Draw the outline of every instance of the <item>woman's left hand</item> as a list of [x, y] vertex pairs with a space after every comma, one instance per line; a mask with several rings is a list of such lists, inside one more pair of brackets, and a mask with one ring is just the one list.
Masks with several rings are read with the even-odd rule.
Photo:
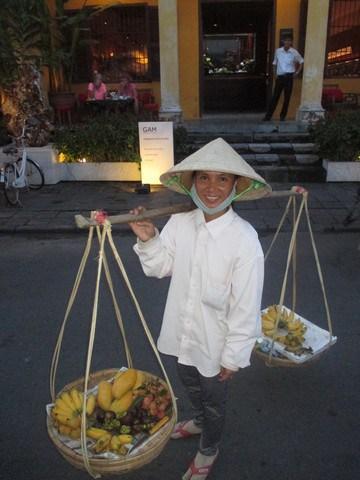
[[223, 382], [226, 381], [231, 380], [234, 375], [236, 372], [232, 370], [230, 370], [222, 366], [219, 375], [219, 381]]

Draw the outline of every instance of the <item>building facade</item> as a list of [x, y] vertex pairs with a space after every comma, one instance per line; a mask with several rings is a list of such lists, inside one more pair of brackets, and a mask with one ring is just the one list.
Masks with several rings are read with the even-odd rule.
[[[112, 0], [87, 0], [86, 7], [113, 5], [92, 17], [86, 34], [91, 41], [78, 54], [76, 77], [73, 90], [83, 94], [94, 70], [100, 71], [108, 85], [116, 87], [117, 78], [124, 71], [130, 73], [140, 90], [151, 89], [160, 107], [161, 117], [165, 119], [198, 119], [211, 114], [242, 114], [265, 111], [270, 98], [273, 84], [272, 62], [275, 49], [280, 46], [282, 37], [291, 35], [294, 46], [304, 57], [304, 69], [301, 77], [295, 78], [288, 119], [310, 120], [323, 114], [322, 97], [324, 87], [336, 88], [346, 93], [360, 94], [360, 0], [150, 0], [146, 2], [134, 0], [122, 0], [118, 5]], [[68, 0], [65, 4], [69, 13], [82, 7], [84, 0]]]

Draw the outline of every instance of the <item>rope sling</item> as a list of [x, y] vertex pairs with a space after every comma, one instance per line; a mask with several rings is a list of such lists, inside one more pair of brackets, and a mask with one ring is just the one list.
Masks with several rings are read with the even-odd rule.
[[[336, 339], [333, 334], [332, 322], [325, 287], [324, 281], [314, 237], [308, 207], [308, 192], [303, 192], [298, 212], [297, 209], [297, 201], [296, 196], [291, 196], [288, 201], [276, 231], [268, 249], [265, 255], [265, 261], [267, 260], [280, 232], [285, 220], [288, 216], [292, 206], [292, 230], [287, 257], [285, 270], [278, 304], [277, 313], [274, 329], [277, 331], [283, 308], [285, 295], [287, 287], [290, 265], [292, 265], [292, 310], [294, 313], [296, 309], [297, 293], [296, 281], [297, 271], [297, 258], [296, 249], [298, 228], [303, 214], [305, 213], [306, 221], [309, 233], [317, 271], [320, 283], [325, 309], [328, 328], [329, 338], [328, 342], [324, 351], [328, 349], [335, 343]], [[281, 365], [286, 366], [299, 366], [304, 364], [296, 364], [286, 360], [282, 360], [274, 357], [275, 345], [275, 333], [273, 336], [268, 356], [258, 350], [255, 351], [262, 357], [266, 356], [266, 365], [269, 366]], [[308, 364], [308, 361], [303, 363]]]
[[99, 243], [99, 248], [98, 263], [90, 332], [87, 354], [84, 382], [83, 399], [81, 423], [81, 447], [85, 469], [94, 478], [99, 478], [101, 475], [94, 470], [90, 463], [87, 445], [86, 430], [86, 401], [88, 392], [90, 371], [94, 343], [96, 330], [99, 294], [102, 272], [104, 268], [107, 283], [113, 303], [116, 318], [121, 334], [124, 346], [128, 367], [131, 368], [133, 364], [131, 353], [127, 340], [123, 321], [118, 303], [115, 294], [111, 275], [105, 252], [105, 248], [106, 240], [110, 247], [135, 307], [145, 333], [167, 383], [171, 397], [173, 412], [171, 425], [175, 423], [177, 419], [177, 407], [174, 392], [150, 331], [125, 269], [123, 262], [116, 248], [112, 237], [111, 224], [108, 220], [105, 220], [102, 225], [95, 226], [90, 226], [86, 246], [80, 264], [68, 303], [63, 321], [56, 344], [51, 364], [50, 375], [50, 390], [52, 401], [55, 402], [56, 396], [55, 384], [58, 365], [65, 328], [72, 308], [75, 301], [92, 245], [95, 229]]

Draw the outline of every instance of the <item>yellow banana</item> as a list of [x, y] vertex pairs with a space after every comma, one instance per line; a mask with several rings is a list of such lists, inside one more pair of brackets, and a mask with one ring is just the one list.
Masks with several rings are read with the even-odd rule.
[[262, 321], [262, 326], [263, 330], [266, 330], [273, 329], [275, 325], [273, 321], [269, 321], [269, 320], [263, 318]]
[[274, 323], [276, 319], [276, 314], [274, 315], [270, 315], [269, 312], [267, 312], [262, 314], [262, 319], [265, 319], [269, 321]]
[[122, 370], [124, 371], [120, 371], [115, 375], [114, 380], [114, 381], [118, 378], [123, 374], [124, 374], [126, 370]]
[[144, 373], [144, 372], [138, 370], [136, 371], [137, 375], [135, 385], [133, 386], [133, 390], [135, 390], [142, 386], [145, 382], [146, 381], [146, 377]]
[[90, 394], [87, 399], [86, 406], [86, 412], [90, 417], [94, 411], [96, 404], [96, 397], [92, 394]]
[[80, 417], [71, 418], [67, 416], [65, 416], [59, 413], [54, 413], [57, 422], [58, 422], [74, 429], [79, 427], [81, 423], [81, 421]]
[[76, 428], [78, 429], [72, 429], [69, 434], [70, 438], [75, 439], [79, 439], [81, 435], [81, 428]]
[[287, 328], [289, 331], [293, 331], [300, 330], [302, 328], [302, 324], [300, 320], [295, 320], [297, 321], [289, 321], [287, 324]]
[[275, 334], [276, 330], [277, 329], [267, 329], [269, 330], [264, 330], [264, 334], [269, 337], [271, 337]]
[[90, 427], [92, 428], [87, 429], [86, 434], [88, 437], [96, 440], [108, 433], [106, 430], [94, 427]]
[[108, 432], [105, 434], [97, 440], [97, 441], [94, 448], [96, 453], [99, 453], [104, 451], [107, 450], [110, 445], [112, 435]]
[[77, 411], [80, 412], [82, 411], [82, 396], [79, 391], [75, 388], [72, 388], [70, 392], [70, 395], [71, 399], [73, 402]]
[[133, 394], [131, 390], [127, 392], [119, 399], [114, 400], [111, 404], [109, 410], [113, 411], [114, 413], [119, 414], [124, 412], [128, 410], [128, 409], [131, 405], [133, 401]]
[[69, 436], [69, 435], [72, 430], [71, 428], [65, 425], [59, 423], [58, 430], [61, 435]]
[[68, 415], [72, 416], [74, 413], [73, 409], [72, 409], [64, 402], [62, 398], [57, 398], [55, 402], [55, 406], [60, 409], [67, 413]]
[[60, 397], [73, 411], [76, 410], [76, 406], [75, 406], [74, 402], [73, 402], [69, 392], [66, 391], [61, 394]]
[[119, 451], [122, 445], [122, 444], [120, 441], [120, 440], [117, 435], [113, 435], [110, 442], [110, 450], [117, 452]]
[[271, 305], [273, 306], [269, 306], [265, 315], [267, 315], [269, 319], [271, 319], [276, 320], [277, 314], [277, 306], [275, 305]]
[[129, 434], [121, 434], [119, 435], [118, 436], [119, 441], [122, 445], [126, 444], [131, 443], [133, 439], [133, 436]]
[[64, 409], [60, 407], [55, 404], [54, 408], [53, 406], [52, 412], [54, 416], [59, 415], [63, 415], [61, 416], [67, 417], [71, 419], [75, 417], [74, 412], [68, 410], [64, 410]]
[[125, 371], [122, 375], [115, 380], [112, 386], [112, 395], [115, 399], [119, 399], [127, 392], [133, 388], [136, 382], [137, 378], [137, 370], [130, 368]]
[[98, 390], [97, 401], [99, 405], [102, 409], [106, 411], [109, 410], [113, 399], [112, 392], [112, 386], [109, 382], [105, 381], [101, 381], [98, 386]]

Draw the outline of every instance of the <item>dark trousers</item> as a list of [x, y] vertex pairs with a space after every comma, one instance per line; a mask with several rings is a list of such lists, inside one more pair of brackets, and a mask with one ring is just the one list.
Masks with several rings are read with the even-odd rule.
[[276, 79], [274, 90], [271, 101], [265, 116], [266, 119], [271, 119], [272, 116], [275, 110], [281, 94], [284, 90], [284, 100], [282, 108], [280, 115], [280, 119], [284, 120], [287, 114], [289, 104], [293, 86], [293, 73], [288, 73], [290, 74], [279, 75]]
[[183, 365], [178, 363], [178, 373], [181, 380], [187, 391], [194, 413], [194, 421], [196, 425], [202, 428], [199, 450], [202, 454], [211, 456], [215, 455], [219, 446], [224, 425], [227, 390], [227, 382], [220, 382], [218, 376], [212, 377], [203, 377], [195, 367]]

